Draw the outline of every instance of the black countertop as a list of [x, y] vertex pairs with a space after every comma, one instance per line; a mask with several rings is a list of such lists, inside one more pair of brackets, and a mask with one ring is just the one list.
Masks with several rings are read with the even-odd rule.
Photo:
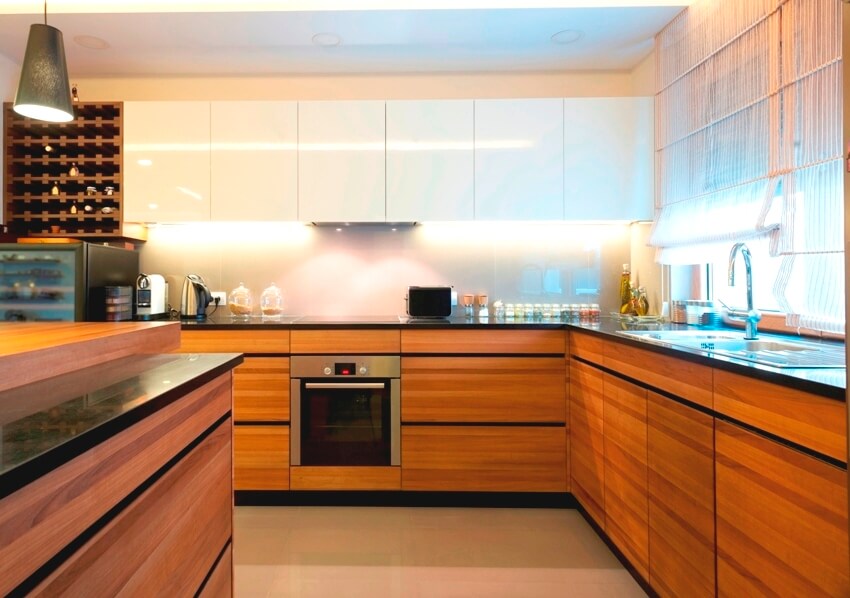
[[[256, 316], [246, 319], [235, 319], [226, 314], [197, 321], [183, 321], [183, 330], [307, 329], [334, 328], [415, 328], [422, 327], [452, 329], [517, 329], [564, 328], [601, 334], [615, 340], [657, 352], [697, 362], [771, 382], [796, 388], [839, 400], [845, 400], [846, 372], [844, 368], [778, 368], [712, 353], [680, 347], [666, 347], [619, 334], [620, 330], [707, 330], [696, 326], [656, 322], [633, 322], [604, 316], [597, 322], [564, 322], [557, 319], [539, 321], [483, 319], [454, 318], [434, 320], [411, 320], [404, 316], [393, 315], [381, 316], [342, 316], [338, 317], [285, 315], [279, 320], [271, 320]], [[819, 341], [835, 345], [834, 341]]]
[[241, 354], [172, 354], [126, 357], [6, 391], [0, 393], [0, 498], [4, 497], [180, 398], [242, 362]]

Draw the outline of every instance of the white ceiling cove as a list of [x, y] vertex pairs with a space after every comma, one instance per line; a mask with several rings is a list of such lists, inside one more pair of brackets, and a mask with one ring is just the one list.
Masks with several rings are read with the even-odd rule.
[[[589, 2], [540, 2], [538, 8], [510, 8], [511, 2], [489, 1], [490, 8], [473, 8], [474, 2], [453, 2], [462, 8], [417, 9], [422, 2], [404, 3], [405, 9], [376, 9], [378, 0], [365, 3], [366, 9], [351, 10], [356, 3], [326, 0], [318, 2], [185, 2], [184, 12], [172, 12], [181, 5], [172, 1], [165, 12], [161, 2], [80, 2], [69, 4], [56, 0], [48, 4], [48, 23], [63, 31], [70, 73], [74, 76], [217, 75], [503, 71], [629, 70], [652, 51], [653, 36], [690, 2], [628, 0]], [[44, 21], [40, 2], [13, 2], [0, 0], [0, 52], [18, 65], [22, 60], [30, 23]], [[109, 43], [104, 49], [85, 48], [74, 40], [82, 36], [93, 36]], [[312, 41], [317, 34], [334, 34], [341, 42], [336, 46], [320, 46]], [[556, 43], [550, 38], [563, 30], [572, 30], [560, 37], [572, 43]], [[435, 0], [426, 5], [441, 7], [451, 3]], [[141, 12], [144, 5], [161, 12]], [[337, 5], [350, 7], [346, 10], [333, 9]]]

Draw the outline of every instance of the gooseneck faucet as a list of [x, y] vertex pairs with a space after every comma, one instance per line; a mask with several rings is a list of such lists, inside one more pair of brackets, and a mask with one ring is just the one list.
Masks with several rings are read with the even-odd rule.
[[729, 256], [728, 265], [728, 286], [735, 286], [735, 259], [739, 250], [743, 257], [746, 271], [747, 299], [747, 311], [737, 310], [729, 310], [728, 314], [730, 319], [741, 321], [745, 322], [746, 329], [745, 334], [745, 340], [753, 340], [757, 338], [757, 324], [761, 317], [761, 313], [754, 308], [752, 286], [752, 277], [751, 254], [747, 246], [740, 242], [733, 245]]

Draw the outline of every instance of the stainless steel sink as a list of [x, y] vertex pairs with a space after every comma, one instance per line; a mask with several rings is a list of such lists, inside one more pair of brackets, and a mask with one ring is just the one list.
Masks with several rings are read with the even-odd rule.
[[756, 340], [746, 340], [742, 331], [715, 331], [672, 330], [674, 331], [617, 331], [622, 335], [665, 346], [692, 349], [782, 368], [845, 368], [845, 349], [843, 344], [802, 340], [795, 338], [762, 335]]

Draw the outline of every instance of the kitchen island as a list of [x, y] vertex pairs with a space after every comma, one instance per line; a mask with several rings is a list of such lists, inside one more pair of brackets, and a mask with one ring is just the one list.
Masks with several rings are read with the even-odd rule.
[[60, 324], [14, 323], [0, 326], [2, 337], [0, 408], [0, 595], [114, 595], [118, 593], [170, 595], [227, 595], [231, 594], [232, 476], [231, 439], [232, 369], [242, 361], [241, 354], [191, 355], [166, 353], [179, 345], [180, 326], [176, 323], [64, 323]]

